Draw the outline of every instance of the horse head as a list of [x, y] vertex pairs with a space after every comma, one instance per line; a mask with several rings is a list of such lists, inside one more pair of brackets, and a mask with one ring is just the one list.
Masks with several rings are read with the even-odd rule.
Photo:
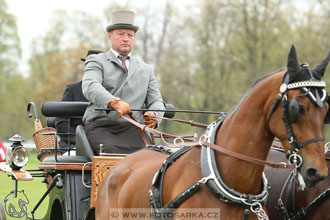
[[[284, 75], [280, 88], [280, 92], [275, 100], [269, 118], [269, 127], [271, 131], [281, 142], [287, 152], [287, 156], [290, 163], [294, 163], [297, 168], [294, 172], [301, 187], [312, 187], [318, 182], [326, 177], [328, 173], [324, 153], [324, 123], [328, 121], [326, 117], [329, 107], [327, 102], [328, 98], [328, 94], [325, 90], [325, 82], [321, 80], [323, 76], [330, 59], [330, 54], [318, 65], [313, 69], [309, 68], [308, 63], [299, 64], [295, 48], [292, 45], [288, 58], [287, 70]], [[281, 109], [276, 107], [281, 103]]]
[[25, 205], [29, 204], [29, 200], [24, 192], [24, 190], [20, 191], [12, 191], [6, 196], [4, 200], [5, 204], [5, 209], [8, 216], [15, 218], [20, 218], [24, 217], [27, 212], [27, 206]]

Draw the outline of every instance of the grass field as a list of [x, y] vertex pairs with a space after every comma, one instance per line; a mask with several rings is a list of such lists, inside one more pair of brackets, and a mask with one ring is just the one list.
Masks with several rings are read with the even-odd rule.
[[[42, 183], [43, 177], [36, 177], [31, 181], [18, 181], [18, 189], [19, 191], [23, 190], [29, 201], [27, 205], [27, 211], [30, 213], [40, 199], [43, 194], [46, 190], [46, 184]], [[2, 172], [0, 175], [0, 199], [4, 207], [5, 206], [4, 199], [9, 193], [13, 190], [14, 184], [10, 177], [8, 177], [6, 173]], [[26, 167], [22, 168], [25, 170], [32, 169], [38, 169], [38, 165], [39, 163], [35, 149], [30, 149], [29, 153], [30, 153], [29, 157], [30, 159]], [[48, 196], [46, 198], [38, 209], [35, 213], [35, 218], [42, 218], [47, 211], [48, 201]], [[7, 206], [9, 201], [14, 204], [16, 209], [19, 200], [12, 198], [7, 202]], [[7, 215], [7, 220], [14, 220], [19, 218], [13, 218]], [[26, 218], [25, 215], [21, 220]]]

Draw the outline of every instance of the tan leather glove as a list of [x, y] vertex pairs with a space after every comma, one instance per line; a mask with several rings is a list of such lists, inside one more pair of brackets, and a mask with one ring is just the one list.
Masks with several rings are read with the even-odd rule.
[[118, 113], [119, 117], [121, 117], [126, 114], [127, 114], [131, 115], [132, 113], [131, 109], [129, 104], [117, 97], [115, 97], [108, 103], [108, 107], [113, 109]]
[[148, 127], [151, 128], [155, 128], [155, 127], [157, 123], [157, 119], [151, 116], [155, 116], [155, 114], [153, 112], [149, 111], [148, 111], [144, 113], [144, 117], [143, 124], [144, 124]]

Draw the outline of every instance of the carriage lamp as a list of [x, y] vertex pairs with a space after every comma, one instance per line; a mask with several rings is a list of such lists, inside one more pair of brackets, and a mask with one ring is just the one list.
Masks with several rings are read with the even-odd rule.
[[24, 139], [19, 135], [17, 134], [15, 135], [8, 140], [14, 143], [7, 149], [7, 157], [6, 155], [7, 160], [7, 164], [14, 170], [18, 170], [24, 166], [26, 165], [29, 160], [28, 153], [27, 149], [20, 143], [24, 141]]

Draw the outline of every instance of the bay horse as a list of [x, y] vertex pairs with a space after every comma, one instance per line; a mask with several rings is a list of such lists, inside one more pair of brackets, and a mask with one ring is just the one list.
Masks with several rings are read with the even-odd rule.
[[[115, 165], [109, 174], [105, 177], [99, 190], [95, 212], [96, 219], [109, 219], [114, 218], [112, 210], [145, 209], [151, 209], [153, 214], [166, 213], [168, 209], [174, 209], [176, 214], [187, 209], [217, 209], [220, 213], [213, 219], [268, 219], [264, 205], [268, 197], [267, 182], [263, 174], [264, 166], [238, 159], [206, 146], [205, 142], [213, 142], [216, 146], [220, 146], [231, 152], [261, 160], [266, 160], [273, 138], [277, 137], [285, 148], [292, 156], [292, 161], [296, 166], [301, 165], [297, 171], [309, 187], [313, 186], [328, 175], [328, 171], [324, 156], [323, 120], [328, 110], [329, 106], [317, 97], [317, 104], [312, 100], [310, 94], [300, 89], [317, 90], [325, 87], [325, 82], [321, 80], [328, 62], [324, 61], [313, 70], [311, 76], [309, 71], [299, 65], [295, 48], [292, 46], [288, 56], [287, 69], [267, 75], [257, 80], [241, 100], [224, 119], [210, 125], [203, 140], [191, 147], [185, 147], [169, 155], [160, 150], [145, 149], [129, 155]], [[188, 219], [176, 215], [175, 219]], [[200, 220], [206, 216], [199, 216]]]
[[[330, 204], [330, 174], [323, 180], [319, 182], [316, 186], [302, 190], [294, 180], [289, 178], [291, 173], [290, 170], [276, 170], [265, 166], [265, 173], [268, 179], [270, 187], [269, 196], [267, 203], [267, 209], [269, 213], [269, 217], [272, 219], [285, 219], [300, 220], [302, 219], [311, 220], [330, 219], [330, 214], [329, 210]], [[269, 153], [268, 159], [272, 161], [285, 162], [286, 158], [285, 154], [282, 149], [274, 148]], [[330, 171], [330, 151], [326, 151], [326, 161], [329, 173]], [[281, 199], [281, 203], [279, 203], [279, 199]]]

